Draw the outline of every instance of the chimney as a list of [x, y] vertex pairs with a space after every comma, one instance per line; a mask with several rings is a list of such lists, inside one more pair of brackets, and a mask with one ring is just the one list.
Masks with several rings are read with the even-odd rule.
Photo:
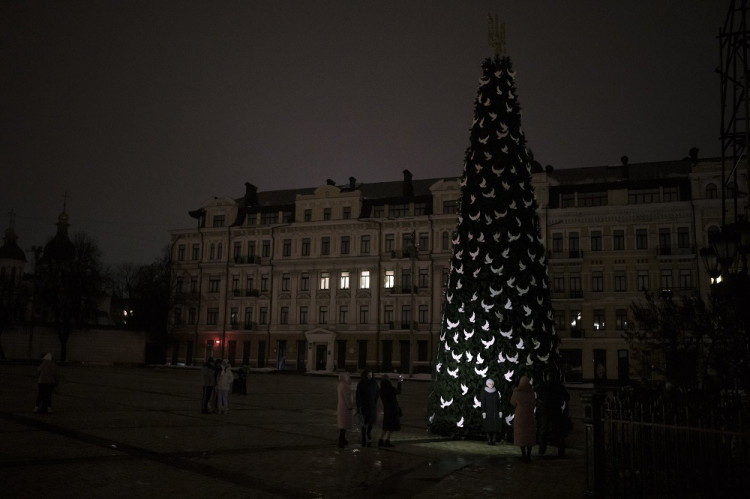
[[349, 177], [349, 188], [353, 190], [356, 186], [356, 181], [355, 177]]
[[244, 206], [254, 206], [258, 204], [257, 191], [257, 187], [247, 181], [245, 184], [246, 190], [244, 198]]
[[336, 186], [336, 182], [333, 180], [329, 178], [326, 180], [326, 184], [332, 186]]
[[409, 198], [414, 196], [414, 193], [412, 181], [412, 176], [411, 172], [406, 168], [403, 172], [403, 197]]

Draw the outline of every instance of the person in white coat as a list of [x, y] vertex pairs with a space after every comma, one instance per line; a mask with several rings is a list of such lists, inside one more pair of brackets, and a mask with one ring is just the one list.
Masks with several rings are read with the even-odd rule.
[[232, 386], [234, 380], [234, 376], [228, 359], [223, 359], [221, 365], [221, 370], [218, 375], [215, 389], [217, 393], [217, 409], [219, 414], [224, 414], [228, 412], [228, 399]]

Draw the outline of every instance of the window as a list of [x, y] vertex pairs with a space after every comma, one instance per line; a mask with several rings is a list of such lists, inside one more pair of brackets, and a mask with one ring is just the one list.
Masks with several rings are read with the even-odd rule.
[[259, 314], [259, 324], [267, 324], [268, 322], [268, 308], [266, 307], [260, 307]]
[[671, 253], [671, 234], [670, 229], [666, 228], [660, 228], [658, 233], [659, 241], [659, 254], [667, 255]]
[[659, 188], [652, 188], [648, 189], [644, 189], [628, 190], [628, 204], [639, 204], [652, 203], [659, 202], [660, 196]]
[[253, 323], [253, 309], [249, 307], [247, 307], [246, 309], [245, 307], [244, 329], [252, 329]]
[[624, 230], [620, 229], [613, 230], [613, 249], [619, 251], [625, 250], [625, 235]]
[[601, 292], [604, 290], [604, 286], [603, 271], [592, 271], [592, 291], [597, 292]]
[[636, 230], [636, 249], [641, 250], [648, 249], [648, 235], [646, 229], [641, 228]]
[[348, 307], [343, 305], [339, 307], [339, 324], [347, 324], [348, 318]]
[[174, 308], [173, 317], [173, 322], [176, 326], [182, 324], [182, 308], [180, 307], [176, 307]]
[[319, 307], [318, 316], [318, 324], [327, 324], [328, 316], [328, 307], [326, 306], [321, 306]]
[[383, 218], [384, 216], [384, 206], [380, 205], [382, 206], [374, 206], [372, 210], [372, 216], [375, 218]]
[[576, 329], [580, 330], [582, 327], [582, 311], [573, 309], [575, 310], [571, 310], [570, 319], [571, 317], [570, 324], [571, 329]]
[[290, 257], [291, 255], [291, 248], [292, 244], [291, 239], [284, 239], [282, 245], [282, 256], [285, 257]]
[[175, 282], [175, 292], [178, 293], [182, 293], [183, 291], [184, 284], [184, 280], [182, 277], [178, 277]]
[[410, 293], [412, 286], [412, 275], [410, 269], [403, 269], [401, 275], [402, 287], [403, 293]]
[[240, 280], [239, 275], [233, 275], [232, 278], [232, 290], [234, 295], [236, 296], [239, 294], [240, 286]]
[[384, 322], [386, 325], [390, 325], [390, 327], [393, 327], [394, 319], [394, 313], [393, 306], [391, 305], [385, 305], [384, 308]]
[[301, 306], [299, 309], [299, 324], [307, 324], [308, 322], [308, 307], [306, 306]]
[[401, 311], [401, 329], [410, 329], [412, 326], [412, 313], [410, 305], [403, 305]]
[[575, 193], [562, 193], [561, 196], [560, 203], [560, 207], [562, 208], [573, 207], [575, 206]]
[[605, 313], [603, 309], [593, 309], [593, 329], [596, 331], [603, 331], [605, 328]]
[[446, 251], [450, 249], [450, 235], [447, 231], [443, 231], [441, 237], [441, 250]]
[[602, 251], [602, 233], [600, 230], [591, 231], [591, 251]]
[[572, 258], [580, 258], [579, 232], [571, 232], [568, 236], [568, 244], [570, 256]]
[[256, 256], [256, 241], [249, 241], [248, 244], [248, 256], [251, 260], [252, 259]]
[[178, 261], [184, 261], [185, 257], [185, 246], [186, 245], [182, 244], [178, 246], [178, 255], [177, 257]]
[[237, 262], [241, 256], [241, 248], [242, 250], [241, 242], [234, 242], [233, 249], [233, 258], [235, 262]]
[[261, 277], [261, 291], [266, 293], [269, 289], [269, 275], [267, 274], [262, 274]]
[[395, 284], [395, 271], [393, 270], [386, 270], [385, 272], [384, 287], [388, 289], [390, 289], [394, 288]]
[[255, 226], [257, 223], [257, 213], [249, 213], [247, 216], [246, 224], [249, 226]]
[[209, 292], [212, 293], [217, 293], [219, 292], [220, 284], [220, 278], [216, 277], [210, 277], [209, 280]]
[[673, 276], [672, 269], [662, 269], [660, 276], [660, 288], [666, 290], [672, 289], [673, 285]]
[[409, 204], [394, 204], [389, 207], [389, 216], [395, 218], [404, 217], [409, 215]]
[[428, 324], [429, 322], [429, 309], [427, 305], [419, 305], [418, 314], [418, 322], [421, 324]]
[[348, 255], [350, 252], [350, 236], [343, 236], [342, 235], [340, 245], [341, 243], [340, 253], [343, 255]]
[[246, 290], [249, 292], [254, 289], [254, 276], [250, 275], [248, 275], [246, 279]]
[[370, 236], [368, 235], [362, 235], [360, 241], [360, 252], [363, 254], [369, 254], [370, 252]]
[[553, 274], [553, 291], [556, 292], [564, 292], [565, 290], [565, 283], [564, 285], [565, 280], [564, 275], [560, 273], [556, 273], [558, 274]]
[[197, 278], [193, 277], [191, 277], [190, 282], [190, 292], [192, 293], [196, 293], [198, 288], [198, 282]]
[[303, 213], [303, 218], [304, 222], [310, 222], [312, 219], [312, 210], [310, 209], [305, 209]]
[[569, 279], [571, 293], [574, 295], [581, 295], [581, 275], [576, 273], [571, 275]]
[[429, 285], [429, 272], [427, 268], [420, 268], [419, 271], [418, 282], [418, 286], [421, 288], [427, 288]]
[[348, 207], [343, 207], [342, 212], [342, 218], [346, 220], [350, 219], [351, 217], [351, 207], [346, 206]]
[[211, 260], [215, 259], [215, 245], [216, 244], [212, 243], [210, 245], [209, 255], [209, 259]]
[[281, 287], [282, 291], [289, 291], [290, 289], [290, 284], [291, 278], [289, 273], [283, 273], [282, 276], [281, 283]]
[[602, 191], [600, 192], [582, 193], [578, 193], [578, 206], [584, 207], [603, 206], [607, 205], [607, 191]]
[[553, 233], [552, 238], [552, 251], [556, 253], [563, 253], [563, 233]]
[[679, 278], [679, 285], [681, 289], [686, 290], [693, 288], [692, 279], [692, 273], [690, 269], [679, 269], [678, 280]]
[[706, 199], [714, 199], [718, 198], [718, 190], [716, 185], [712, 183], [711, 183], [706, 186], [705, 195]]
[[308, 273], [302, 273], [300, 277], [300, 290], [303, 291], [309, 291], [310, 289], [310, 277]]
[[627, 286], [626, 285], [626, 275], [625, 271], [615, 271], [614, 276], [614, 287], [616, 292], [622, 292], [626, 291]]
[[271, 253], [271, 241], [269, 240], [263, 240], [262, 243], [262, 249], [261, 256], [264, 258], [269, 258]]
[[330, 276], [329, 272], [321, 272], [320, 275], [320, 284], [319, 289], [322, 290], [329, 290], [330, 288]]
[[282, 211], [282, 223], [289, 223], [293, 222], [293, 220], [294, 214], [292, 210]]
[[199, 260], [200, 258], [200, 249], [199, 244], [193, 244], [192, 247], [192, 254], [191, 256], [192, 260]]
[[311, 240], [308, 238], [304, 238], [302, 239], [301, 248], [301, 256], [310, 256]]
[[197, 310], [195, 307], [191, 307], [188, 311], [188, 324], [192, 325], [196, 324], [197, 320]]
[[679, 201], [679, 190], [677, 186], [671, 186], [669, 187], [664, 187], [662, 192], [663, 196], [662, 202], [668, 202]]
[[388, 251], [393, 251], [395, 247], [395, 239], [394, 234], [390, 233], [392, 234], [386, 234], [385, 239], [385, 246], [384, 250], [390, 252]]
[[324, 221], [328, 221], [331, 220], [331, 208], [324, 208], [323, 213], [323, 219]]
[[341, 271], [340, 276], [339, 289], [344, 290], [349, 290], [350, 286], [350, 273], [347, 271]]
[[457, 214], [458, 210], [458, 201], [456, 200], [450, 200], [448, 201], [443, 201], [443, 205], [442, 210], [443, 214]]
[[421, 216], [426, 214], [427, 210], [426, 203], [415, 203], [414, 206], [414, 215], [417, 216]]
[[208, 308], [207, 311], [206, 320], [206, 324], [209, 325], [217, 325], [218, 323], [218, 308]]
[[370, 287], [370, 271], [368, 270], [362, 270], [360, 273], [360, 280], [359, 285], [360, 289], [369, 289]]
[[615, 326], [618, 331], [622, 331], [626, 330], [628, 326], [627, 309], [616, 309], [616, 317]]
[[289, 324], [289, 307], [283, 305], [280, 309], [280, 313], [279, 320], [280, 324], [285, 325]]
[[645, 291], [649, 289], [649, 276], [648, 271], [639, 270], [637, 276], [638, 286], [639, 291]]
[[443, 267], [441, 268], [442, 278], [441, 283], [442, 287], [446, 287], [448, 283], [449, 277], [449, 273], [450, 269], [447, 267]]
[[690, 248], [690, 236], [688, 227], [678, 227], [677, 232], [677, 248]]
[[278, 223], [278, 213], [276, 212], [269, 212], [267, 213], [262, 213], [261, 216], [261, 224], [266, 225], [272, 225]]
[[213, 227], [217, 228], [224, 227], [225, 223], [225, 216], [223, 215], [217, 215], [213, 217]]
[[330, 253], [330, 237], [325, 236], [327, 237], [322, 237], [321, 242], [321, 255], [329, 255]]
[[366, 305], [361, 305], [359, 311], [359, 323], [362, 324], [368, 324], [369, 322], [369, 307]]

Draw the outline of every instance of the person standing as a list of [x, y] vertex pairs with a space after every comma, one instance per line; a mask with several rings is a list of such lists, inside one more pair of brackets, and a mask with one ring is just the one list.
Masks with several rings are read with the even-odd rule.
[[38, 378], [38, 392], [34, 412], [45, 413], [52, 413], [52, 392], [59, 380], [58, 366], [54, 361], [51, 353], [46, 353], [43, 357], [40, 365], [38, 368], [39, 377]]
[[557, 447], [559, 457], [563, 457], [565, 453], [565, 441], [569, 428], [569, 415], [568, 404], [571, 397], [557, 375], [549, 371], [545, 375], [545, 383], [540, 387], [539, 398], [539, 454], [544, 456], [548, 443]]
[[495, 386], [494, 380], [487, 378], [485, 387], [480, 396], [483, 422], [482, 423], [482, 431], [487, 434], [487, 441], [488, 445], [495, 445], [497, 432], [501, 430], [500, 395]]
[[349, 443], [346, 439], [346, 430], [352, 426], [352, 411], [351, 382], [349, 372], [341, 372], [339, 375], [337, 390], [337, 423], [339, 431], [338, 445], [339, 449], [344, 447]]
[[214, 359], [210, 356], [204, 364], [201, 369], [203, 391], [202, 396], [202, 402], [201, 413], [210, 413], [209, 405], [216, 383], [216, 377], [214, 369]]
[[514, 408], [513, 430], [514, 434], [514, 445], [521, 447], [522, 457], [524, 461], [530, 462], [531, 458], [531, 449], [535, 443], [536, 435], [534, 414], [535, 400], [535, 394], [527, 376], [522, 376], [518, 387], [514, 389], [511, 398], [511, 404]]
[[401, 428], [400, 422], [401, 410], [396, 396], [401, 393], [402, 387], [403, 376], [399, 376], [398, 386], [394, 388], [388, 375], [384, 374], [382, 377], [380, 387], [380, 396], [383, 406], [383, 414], [382, 433], [378, 443], [378, 447], [395, 447], [389, 440], [393, 431], [399, 431]]
[[377, 421], [377, 403], [379, 396], [379, 390], [377, 382], [373, 377], [373, 373], [369, 370], [364, 370], [362, 374], [356, 390], [356, 404], [357, 412], [362, 416], [361, 439], [361, 445], [369, 447], [372, 438], [371, 434], [373, 426]]
[[232, 387], [234, 376], [228, 358], [221, 361], [221, 370], [217, 378], [216, 387], [215, 389], [217, 393], [217, 404], [216, 404], [219, 414], [224, 414], [228, 412], [228, 401], [229, 393]]

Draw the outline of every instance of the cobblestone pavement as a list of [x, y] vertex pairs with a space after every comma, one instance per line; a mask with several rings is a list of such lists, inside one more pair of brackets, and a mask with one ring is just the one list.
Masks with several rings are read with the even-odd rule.
[[575, 427], [566, 458], [535, 456], [531, 463], [521, 462], [517, 448], [504, 443], [491, 447], [482, 442], [444, 439], [428, 433], [423, 422], [430, 382], [406, 379], [400, 401], [404, 411], [403, 430], [393, 434], [394, 449], [361, 448], [356, 430], [349, 432], [350, 445], [340, 450], [336, 444], [336, 377], [306, 374], [250, 373], [247, 395], [230, 394], [230, 411], [226, 416], [200, 413], [200, 375], [197, 369], [157, 367], [63, 366], [63, 380], [53, 396], [53, 414], [43, 415], [32, 413], [36, 390], [36, 365], [0, 364], [0, 418], [3, 422], [0, 439], [0, 495], [7, 498], [41, 497], [52, 498], [185, 497], [260, 498], [346, 498], [406, 497], [429, 498], [536, 497], [581, 498], [585, 490], [579, 395], [571, 391]]

